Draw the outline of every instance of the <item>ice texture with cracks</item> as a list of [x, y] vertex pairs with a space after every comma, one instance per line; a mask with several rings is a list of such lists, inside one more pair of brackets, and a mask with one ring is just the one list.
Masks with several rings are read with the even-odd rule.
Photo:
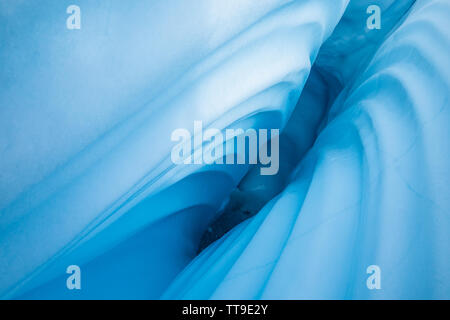
[[[0, 296], [4, 298], [164, 298], [287, 299], [310, 298], [367, 299], [390, 298], [450, 298], [449, 100], [450, 6], [446, 0], [381, 1], [308, 0], [184, 1], [77, 1], [82, 10], [82, 30], [65, 30], [65, 2], [26, 3], [9, 0], [1, 4], [0, 55], [0, 227]], [[174, 165], [170, 160], [170, 133], [177, 128], [190, 128], [197, 119], [212, 128], [282, 128], [280, 175], [265, 178], [254, 174], [255, 167], [236, 165]], [[244, 191], [245, 204], [254, 214], [196, 255], [200, 239], [237, 190]], [[381, 30], [365, 30], [366, 7], [377, 3], [383, 10]], [[66, 266], [78, 264], [82, 271], [82, 290], [66, 290]], [[382, 290], [367, 290], [367, 266], [378, 265], [382, 271]]]

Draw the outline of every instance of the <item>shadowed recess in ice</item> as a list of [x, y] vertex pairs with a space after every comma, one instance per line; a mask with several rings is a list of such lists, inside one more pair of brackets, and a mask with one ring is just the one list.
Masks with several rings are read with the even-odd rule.
[[[450, 298], [450, 156], [449, 98], [450, 6], [446, 0], [390, 1], [303, 0], [163, 1], [79, 1], [83, 16], [81, 31], [65, 30], [65, 10], [70, 1], [4, 2], [0, 5], [0, 42], [0, 151], [0, 296], [4, 298], [246, 298]], [[280, 174], [267, 177], [255, 174], [258, 168], [245, 165], [175, 165], [171, 160], [171, 132], [180, 127], [190, 130], [197, 119], [212, 128], [280, 128]], [[237, 211], [229, 209], [228, 228], [218, 231], [218, 239], [196, 256], [201, 238], [236, 197], [241, 199]], [[375, 3], [383, 9], [383, 27], [379, 30], [365, 29], [367, 5]], [[76, 264], [82, 269], [82, 290], [66, 290], [66, 266]], [[366, 289], [366, 267], [378, 264], [383, 273], [382, 290]], [[222, 235], [241, 220], [235, 212], [247, 209], [253, 216]]]
[[[288, 187], [253, 218], [241, 224], [208, 248], [179, 275], [163, 297], [168, 298], [296, 299], [301, 298], [442, 298], [450, 296], [449, 277], [450, 252], [449, 181], [449, 100], [450, 70], [447, 58], [450, 50], [449, 25], [450, 5], [445, 1], [417, 1], [405, 21], [384, 41], [367, 67], [347, 90], [343, 91], [331, 107], [326, 121], [312, 148], [301, 161]], [[377, 264], [385, 275], [381, 290], [368, 290], [366, 286], [366, 267]]]

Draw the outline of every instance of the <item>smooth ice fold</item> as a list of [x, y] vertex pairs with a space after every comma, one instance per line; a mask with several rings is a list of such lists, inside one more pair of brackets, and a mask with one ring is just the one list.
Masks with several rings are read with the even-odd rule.
[[[49, 281], [50, 285], [38, 289], [40, 297], [65, 297], [66, 288], [54, 289], [51, 280], [64, 275], [65, 266], [75, 263], [106, 276], [94, 278], [88, 288], [102, 288], [81, 291], [80, 297], [156, 297], [161, 288], [196, 254], [196, 243], [218, 208], [245, 173], [246, 168], [241, 166], [174, 166], [170, 159], [170, 133], [177, 128], [191, 128], [195, 119], [220, 129], [239, 124], [243, 128], [267, 127], [283, 128], [297, 100], [321, 43], [330, 35], [345, 8], [346, 1], [251, 1], [215, 5], [206, 0], [190, 6], [183, 2], [160, 4], [150, 3], [125, 11], [129, 19], [117, 15], [126, 5], [115, 1], [109, 9], [101, 4], [86, 3], [85, 24], [107, 12], [108, 20], [96, 20], [95, 25], [105, 31], [101, 34], [94, 28], [75, 35], [59, 29], [57, 15], [61, 5], [53, 3], [47, 7], [28, 4], [9, 5], [2, 10], [10, 28], [1, 35], [9, 41], [1, 62], [9, 68], [1, 74], [7, 84], [1, 91], [2, 111], [3, 148], [9, 148], [8, 156], [2, 159], [2, 201], [0, 247], [0, 265], [0, 292], [5, 297], [16, 297]], [[128, 267], [118, 270], [128, 281], [111, 283], [106, 275], [117, 273], [110, 250], [120, 244], [136, 247], [151, 238], [157, 245], [132, 251]], [[35, 18], [24, 14], [31, 10], [42, 10], [41, 22], [20, 40], [9, 30], [25, 28], [13, 18], [23, 12], [27, 22]], [[179, 25], [168, 24], [191, 11], [192, 19], [183, 22], [184, 34], [180, 42]], [[25, 73], [21, 62], [34, 58], [34, 63]], [[41, 23], [52, 31], [44, 39], [40, 33]], [[142, 278], [162, 284], [149, 290]], [[150, 273], [139, 265], [148, 264], [158, 265]], [[166, 37], [160, 38], [155, 34], [162, 30]], [[164, 253], [164, 259], [157, 258], [160, 251]], [[140, 240], [131, 237], [141, 232]], [[178, 241], [183, 244], [177, 246], [170, 244]]]
[[[49, 0], [36, 3], [7, 1], [1, 4], [0, 53], [0, 206], [0, 297], [35, 299], [169, 298], [174, 299], [307, 299], [450, 298], [450, 189], [449, 99], [450, 5], [446, 0], [369, 1], [323, 0], [138, 1], [78, 2], [83, 11], [82, 29], [75, 32], [65, 30], [65, 4]], [[261, 177], [257, 165], [175, 165], [171, 160], [171, 133], [180, 127], [192, 131], [194, 121], [202, 121], [206, 128], [281, 128], [280, 174]], [[196, 255], [201, 237], [238, 190], [245, 206], [237, 208], [254, 214]], [[383, 9], [382, 30], [365, 30], [366, 7], [374, 2]], [[83, 290], [68, 291], [65, 284], [67, 265], [80, 265], [83, 276]], [[382, 271], [382, 290], [368, 290], [366, 283], [368, 266], [377, 265]]]
[[[450, 297], [450, 265], [449, 172], [449, 99], [450, 71], [448, 60], [450, 49], [449, 24], [450, 6], [447, 1], [417, 1], [403, 22], [387, 37], [363, 72], [343, 90], [329, 111], [328, 117], [313, 146], [300, 163], [288, 187], [254, 217], [241, 224], [209, 247], [180, 274], [165, 294], [163, 298], [207, 299], [441, 299]], [[375, 264], [382, 270], [381, 290], [369, 290], [365, 283], [368, 277], [367, 268]]]

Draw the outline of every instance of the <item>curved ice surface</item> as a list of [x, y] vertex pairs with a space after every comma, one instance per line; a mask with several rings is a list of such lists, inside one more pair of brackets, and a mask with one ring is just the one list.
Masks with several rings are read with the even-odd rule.
[[[367, 68], [357, 79], [352, 87], [344, 91], [331, 108], [327, 122], [307, 155], [301, 162], [288, 187], [256, 216], [240, 225], [207, 249], [183, 271], [165, 294], [164, 298], [222, 298], [243, 299], [354, 298], [361, 299], [384, 298], [445, 298], [450, 296], [450, 276], [449, 161], [449, 101], [450, 69], [447, 64], [450, 45], [448, 29], [449, 3], [445, 1], [418, 1], [404, 22], [384, 41]], [[368, 290], [366, 286], [366, 267], [377, 264], [385, 274], [381, 290]]]
[[[181, 1], [157, 2], [78, 2], [83, 11], [83, 28], [74, 33], [62, 28], [64, 7], [61, 3], [2, 2], [0, 14], [7, 27], [0, 30], [3, 45], [0, 54], [0, 150], [0, 296], [7, 298], [159, 298], [194, 298], [450, 298], [449, 142], [449, 25], [450, 6], [443, 0], [405, 1], [375, 0], [384, 11], [382, 31], [364, 30], [368, 1], [312, 0]], [[191, 130], [196, 119], [213, 128], [283, 128], [280, 175], [266, 178], [252, 174], [256, 168], [234, 165], [175, 165], [170, 161], [171, 132], [179, 127]], [[277, 193], [282, 192], [258, 212], [208, 247], [186, 267], [195, 256], [199, 240], [237, 186], [251, 194], [255, 186], [264, 185], [266, 192], [260, 205], [250, 196], [245, 199], [255, 211]], [[73, 263], [82, 266], [83, 290], [68, 291], [65, 285], [65, 268]], [[383, 270], [382, 290], [366, 289], [366, 267], [375, 264]]]

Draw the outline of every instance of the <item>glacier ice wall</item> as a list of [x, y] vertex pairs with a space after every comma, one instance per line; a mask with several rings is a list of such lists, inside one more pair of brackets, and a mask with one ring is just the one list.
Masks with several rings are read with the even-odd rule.
[[[449, 98], [450, 70], [448, 66], [449, 42], [448, 24], [449, 4], [443, 1], [417, 1], [405, 20], [381, 45], [367, 67], [347, 90], [343, 90], [330, 109], [325, 123], [313, 146], [300, 163], [288, 187], [256, 216], [242, 224], [208, 248], [185, 269], [166, 293], [165, 298], [302, 299], [318, 298], [335, 299], [386, 299], [448, 298], [450, 294], [449, 281], [450, 246], [449, 195]], [[381, 290], [366, 290], [366, 267], [377, 264], [386, 276]]]
[[[363, 298], [450, 298], [449, 98], [450, 6], [446, 0], [375, 1], [383, 10], [383, 29], [376, 31], [364, 29], [368, 1], [322, 0], [206, 1], [140, 1], [78, 2], [83, 11], [83, 26], [79, 33], [65, 30], [65, 1], [17, 2], [9, 0], [0, 5], [1, 22], [7, 27], [0, 29], [0, 151], [0, 296], [4, 298], [219, 298], [234, 299]], [[170, 159], [170, 134], [177, 128], [191, 129], [194, 120], [201, 120], [210, 128], [281, 128], [280, 174], [272, 177], [257, 176], [255, 167], [238, 165], [174, 165]], [[198, 243], [237, 187], [255, 214], [225, 234], [196, 256]], [[82, 266], [83, 290], [67, 291], [65, 268], [72, 263]], [[382, 290], [366, 289], [366, 267], [375, 264], [383, 270]], [[254, 193], [263, 184], [265, 194]]]

